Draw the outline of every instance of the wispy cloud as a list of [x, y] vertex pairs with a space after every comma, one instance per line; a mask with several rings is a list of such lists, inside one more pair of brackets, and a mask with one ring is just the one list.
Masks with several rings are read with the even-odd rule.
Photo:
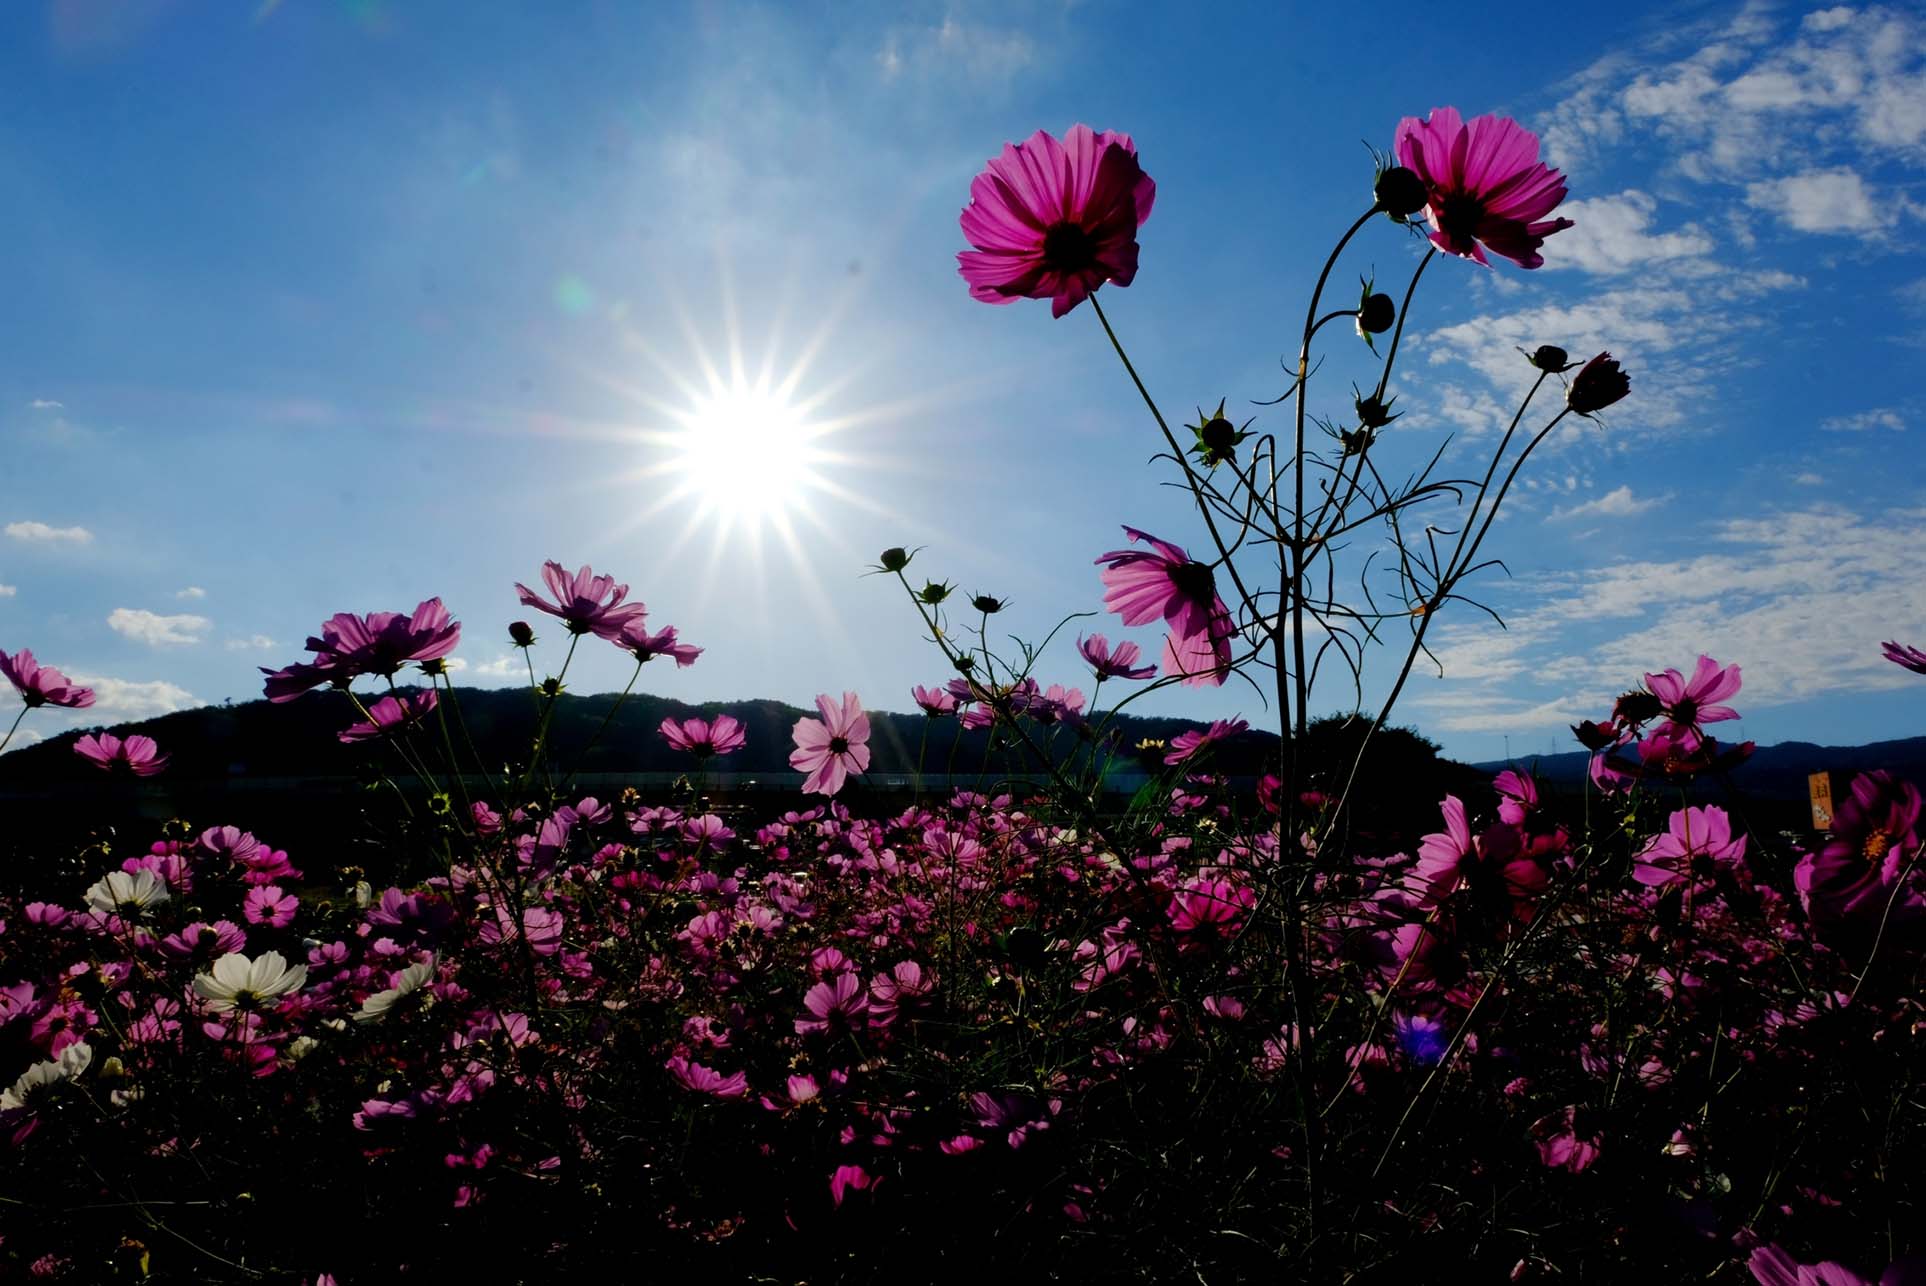
[[1003, 81], [1032, 64], [1037, 54], [1031, 37], [1022, 29], [965, 21], [950, 13], [939, 24], [897, 26], [886, 33], [874, 61], [884, 81], [941, 77], [976, 82]]
[[225, 649], [232, 651], [253, 650], [270, 650], [277, 646], [276, 640], [261, 634], [255, 634], [245, 637], [236, 637], [227, 639], [224, 644]]
[[1829, 417], [1821, 422], [1820, 429], [1829, 432], [1862, 432], [1875, 429], [1884, 429], [1903, 432], [1907, 427], [1906, 421], [1897, 410], [1890, 408], [1875, 408], [1858, 413]]
[[106, 617], [108, 626], [125, 637], [154, 646], [188, 645], [202, 642], [214, 623], [206, 617], [188, 614], [162, 615], [143, 609], [117, 608]]
[[1574, 505], [1557, 509], [1548, 516], [1548, 520], [1564, 520], [1630, 517], [1643, 513], [1671, 499], [1671, 493], [1655, 497], [1636, 497], [1629, 485], [1622, 485], [1596, 498]]
[[1634, 270], [1646, 271], [1659, 262], [1697, 259], [1714, 250], [1714, 238], [1695, 223], [1686, 223], [1671, 232], [1652, 231], [1658, 200], [1641, 190], [1630, 189], [1615, 195], [1570, 201], [1560, 207], [1559, 215], [1573, 219], [1575, 226], [1557, 235], [1556, 254], [1547, 258], [1547, 269], [1573, 268], [1596, 274], [1614, 274]]
[[64, 409], [64, 403], [57, 400], [35, 398], [28, 404], [31, 408], [37, 410], [55, 410]]
[[1746, 185], [1746, 204], [1773, 214], [1798, 231], [1833, 234], [1869, 234], [1891, 227], [1898, 219], [1899, 209], [1891, 200], [1876, 194], [1857, 171], [1845, 166], [1817, 169]]
[[0, 584], [0, 598], [10, 598], [16, 596], [17, 592], [17, 587], [6, 584]]
[[[1414, 695], [1416, 704], [1438, 713], [1440, 729], [1558, 732], [1568, 711], [1602, 712], [1600, 678], [1622, 687], [1663, 666], [1684, 666], [1702, 652], [1745, 667], [1744, 704], [1756, 708], [1833, 693], [1901, 688], [1910, 677], [1880, 658], [1879, 641], [1890, 636], [1894, 621], [1926, 621], [1926, 581], [1917, 575], [1912, 552], [1926, 537], [1926, 508], [1880, 514], [1876, 523], [1850, 510], [1817, 506], [1712, 524], [1698, 541], [1703, 552], [1670, 561], [1630, 561], [1551, 576], [1520, 588], [1533, 601], [1507, 608], [1508, 631], [1465, 625], [1442, 629], [1437, 653], [1447, 672], [1443, 687]], [[1587, 629], [1604, 631], [1593, 645], [1571, 649]], [[1533, 711], [1545, 712], [1542, 723], [1530, 723]]]
[[58, 528], [39, 521], [20, 521], [7, 524], [3, 530], [7, 537], [29, 543], [58, 544], [86, 544], [94, 538], [90, 530], [80, 526]]
[[199, 586], [188, 586], [175, 592], [174, 597], [180, 600], [197, 600], [204, 599], [207, 595], [207, 591]]

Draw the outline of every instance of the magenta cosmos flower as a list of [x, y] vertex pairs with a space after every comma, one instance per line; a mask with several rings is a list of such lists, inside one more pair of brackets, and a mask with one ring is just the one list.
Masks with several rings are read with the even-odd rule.
[[1775, 1244], [1765, 1244], [1754, 1249], [1747, 1264], [1756, 1282], [1763, 1286], [1926, 1286], [1926, 1258], [1916, 1256], [1891, 1263], [1878, 1278], [1867, 1277], [1836, 1262], [1826, 1261], [1813, 1265], [1802, 1264]]
[[1926, 651], [1894, 641], [1882, 642], [1883, 654], [1885, 658], [1915, 673], [1926, 674]]
[[414, 726], [437, 708], [438, 694], [431, 689], [401, 696], [385, 696], [368, 707], [369, 721], [358, 722], [337, 734], [340, 741], [348, 744], [396, 734]]
[[1918, 828], [1922, 810], [1922, 794], [1912, 783], [1897, 779], [1883, 769], [1856, 776], [1847, 798], [1837, 807], [1827, 844], [1802, 859], [1794, 871], [1795, 885], [1805, 901], [1811, 920], [1822, 932], [1845, 925], [1873, 931], [1889, 913], [1894, 922], [1907, 923], [1926, 917], [1926, 904], [1917, 879], [1908, 880], [1906, 887], [1895, 888], [1918, 857], [1922, 842]]
[[1192, 758], [1211, 745], [1242, 733], [1248, 729], [1248, 723], [1240, 718], [1227, 721], [1223, 720], [1214, 721], [1206, 730], [1191, 729], [1178, 735], [1171, 740], [1168, 751], [1163, 758], [1166, 765], [1180, 764]]
[[363, 616], [340, 612], [322, 624], [320, 636], [308, 638], [305, 645], [312, 655], [310, 662], [294, 664], [276, 672], [263, 667], [265, 695], [274, 703], [290, 701], [318, 685], [330, 682], [343, 687], [359, 675], [391, 676], [407, 662], [437, 660], [448, 656], [459, 642], [461, 624], [451, 618], [438, 596], [419, 603], [413, 613], [375, 612]]
[[595, 574], [586, 564], [571, 576], [559, 562], [551, 560], [544, 563], [542, 579], [555, 601], [551, 602], [519, 582], [514, 586], [523, 604], [563, 620], [570, 632], [578, 635], [591, 633], [616, 642], [626, 625], [639, 623], [646, 614], [646, 606], [639, 602], [625, 604], [629, 586], [615, 583], [611, 576]]
[[1486, 248], [1531, 270], [1544, 263], [1538, 251], [1546, 237], [1573, 225], [1571, 219], [1544, 219], [1567, 195], [1562, 175], [1540, 162], [1538, 138], [1511, 119], [1489, 114], [1464, 123], [1455, 107], [1439, 107], [1424, 122], [1407, 116], [1398, 125], [1394, 142], [1398, 160], [1422, 179], [1428, 192], [1427, 213], [1432, 229], [1430, 240], [1441, 250], [1488, 265]]
[[1185, 686], [1221, 685], [1229, 673], [1233, 627], [1228, 610], [1215, 590], [1214, 574], [1208, 565], [1192, 560], [1182, 548], [1126, 526], [1123, 530], [1130, 541], [1148, 543], [1150, 550], [1117, 550], [1100, 555], [1094, 562], [1107, 567], [1100, 577], [1106, 587], [1105, 608], [1118, 613], [1126, 626], [1142, 625], [1162, 618], [1170, 625], [1161, 662], [1166, 675], [1183, 675]]
[[154, 739], [141, 735], [132, 735], [124, 739], [109, 733], [83, 735], [74, 745], [75, 752], [105, 771], [125, 770], [137, 776], [153, 776], [164, 770], [169, 761], [169, 756], [160, 752]]
[[675, 749], [689, 753], [700, 759], [731, 753], [746, 745], [746, 734], [738, 720], [727, 714], [718, 714], [713, 721], [695, 718], [679, 722], [672, 718], [665, 719], [660, 726], [661, 735]]
[[943, 687], [927, 688], [919, 684], [912, 687], [912, 696], [917, 705], [930, 717], [954, 716], [957, 712], [958, 698]]
[[1648, 886], [1664, 886], [1689, 879], [1694, 875], [1710, 875], [1717, 866], [1736, 867], [1744, 858], [1747, 840], [1733, 835], [1728, 815], [1721, 807], [1709, 806], [1683, 808], [1672, 813], [1666, 833], [1652, 838], [1636, 856], [1632, 874], [1637, 881]]
[[1738, 692], [1741, 686], [1741, 668], [1737, 664], [1723, 668], [1712, 658], [1701, 655], [1690, 680], [1675, 669], [1645, 676], [1648, 690], [1659, 699], [1661, 711], [1671, 726], [1668, 732], [1681, 750], [1689, 754], [1701, 745], [1700, 725], [1739, 718], [1737, 710], [1720, 703]]
[[57, 669], [39, 664], [29, 648], [10, 655], [0, 649], [0, 673], [16, 688], [27, 707], [51, 705], [69, 708], [86, 708], [94, 705], [95, 695], [92, 690], [72, 683]]
[[1156, 674], [1156, 666], [1137, 666], [1141, 654], [1138, 644], [1121, 640], [1112, 651], [1104, 634], [1094, 634], [1086, 638], [1079, 636], [1078, 648], [1086, 660], [1092, 665], [1098, 683], [1112, 677], [1139, 680], [1151, 678]]
[[646, 663], [660, 656], [673, 657], [679, 669], [692, 666], [704, 649], [679, 642], [677, 628], [670, 626], [654, 633], [649, 631], [643, 618], [638, 615], [624, 624], [610, 640], [634, 657], [640, 663]]
[[796, 747], [789, 758], [792, 767], [807, 774], [802, 786], [804, 792], [833, 796], [841, 789], [849, 773], [866, 771], [871, 760], [868, 746], [869, 722], [855, 693], [845, 692], [840, 707], [826, 694], [819, 695], [816, 702], [823, 719], [801, 718], [792, 732]]
[[1137, 228], [1150, 216], [1156, 185], [1141, 169], [1131, 137], [1115, 132], [1098, 133], [1079, 123], [1060, 141], [1042, 129], [1022, 144], [1009, 144], [972, 183], [971, 199], [959, 218], [962, 230], [975, 249], [958, 253], [959, 271], [968, 283], [973, 299], [1005, 305], [1019, 298], [1050, 298], [1053, 317], [1062, 317], [1107, 281], [1128, 287], [1138, 267]]

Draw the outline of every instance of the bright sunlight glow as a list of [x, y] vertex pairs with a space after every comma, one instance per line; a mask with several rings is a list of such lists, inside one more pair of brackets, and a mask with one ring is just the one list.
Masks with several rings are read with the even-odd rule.
[[764, 520], [778, 521], [802, 500], [807, 490], [817, 483], [810, 467], [819, 455], [811, 446], [814, 434], [798, 410], [768, 388], [734, 383], [699, 401], [682, 419], [682, 427], [675, 436], [676, 468], [684, 487], [704, 508], [719, 513], [726, 522], [757, 526]]

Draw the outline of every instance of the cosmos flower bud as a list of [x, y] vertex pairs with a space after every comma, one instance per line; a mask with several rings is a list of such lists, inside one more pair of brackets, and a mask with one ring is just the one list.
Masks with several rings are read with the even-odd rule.
[[975, 658], [970, 653], [962, 653], [957, 656], [954, 663], [957, 670], [961, 673], [967, 675], [975, 668]]
[[1529, 362], [1537, 369], [1550, 373], [1560, 373], [1570, 368], [1569, 356], [1563, 348], [1553, 345], [1543, 345], [1527, 355]]
[[954, 585], [930, 581], [919, 591], [917, 597], [926, 605], [937, 605], [946, 600], [954, 589]]
[[1385, 399], [1374, 394], [1356, 396], [1354, 404], [1360, 427], [1367, 430], [1374, 430], [1382, 427], [1399, 417], [1399, 413], [1390, 412], [1390, 407], [1396, 397]]
[[1394, 323], [1396, 312], [1394, 302], [1388, 294], [1373, 291], [1374, 282], [1366, 281], [1363, 286], [1356, 318], [1356, 327], [1359, 335], [1369, 341], [1369, 337], [1389, 330]]
[[907, 566], [911, 560], [912, 555], [902, 547], [893, 547], [884, 550], [879, 557], [880, 567], [887, 572], [898, 572]]
[[1602, 352], [1586, 363], [1567, 388], [1567, 404], [1574, 413], [1588, 416], [1624, 398], [1629, 392], [1629, 379], [1608, 352]]
[[1618, 744], [1619, 738], [1615, 730], [1609, 726], [1603, 726], [1591, 720], [1586, 720], [1577, 725], [1572, 725], [1572, 732], [1586, 749], [1595, 753]]
[[1344, 455], [1349, 456], [1362, 453], [1374, 442], [1375, 434], [1370, 429], [1360, 429], [1340, 432], [1340, 439]]
[[531, 626], [525, 621], [516, 621], [509, 625], [509, 634], [512, 644], [517, 647], [526, 648], [532, 646], [536, 638]]
[[983, 614], [994, 614], [1000, 612], [1007, 606], [1007, 602], [986, 594], [978, 594], [971, 599], [971, 606]]
[[563, 689], [560, 679], [553, 677], [543, 679], [539, 687], [542, 696], [552, 699], [560, 694]]
[[1395, 220], [1403, 221], [1426, 207], [1428, 192], [1425, 184], [1418, 174], [1402, 165], [1381, 169], [1377, 176], [1374, 191], [1378, 207]]
[[435, 658], [420, 662], [419, 667], [422, 673], [431, 677], [443, 675], [447, 672], [446, 665], [443, 659]]
[[1615, 704], [1612, 716], [1614, 721], [1630, 725], [1640, 725], [1658, 716], [1663, 708], [1660, 699], [1654, 694], [1643, 689], [1635, 689], [1620, 696]]
[[1199, 410], [1198, 423], [1189, 426], [1197, 437], [1191, 450], [1206, 468], [1214, 468], [1218, 463], [1236, 460], [1236, 448], [1250, 435], [1224, 416], [1225, 400], [1221, 399], [1215, 412], [1207, 414]]

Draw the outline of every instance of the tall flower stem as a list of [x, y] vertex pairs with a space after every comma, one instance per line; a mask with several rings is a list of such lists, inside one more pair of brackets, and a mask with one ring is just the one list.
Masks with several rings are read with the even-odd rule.
[[29, 707], [23, 704], [19, 712], [11, 725], [5, 738], [0, 738], [0, 751], [3, 751], [20, 725]]
[[[572, 633], [570, 644], [561, 670], [554, 678], [554, 690], [547, 697], [531, 752], [530, 762], [521, 784], [525, 787], [532, 783], [535, 771], [542, 763], [546, 745], [546, 740], [554, 709], [562, 690], [562, 682], [565, 677], [580, 639], [581, 633]], [[531, 661], [530, 665], [531, 679], [533, 674]]]
[[1172, 454], [1182, 470], [1222, 563], [1243, 601], [1249, 602], [1251, 597], [1230, 557], [1230, 550], [1219, 531], [1204, 496], [1203, 484], [1193, 469], [1164, 417], [1122, 346], [1095, 293], [1089, 295], [1089, 301], [1115, 351], [1161, 431]]
[[599, 741], [624, 703], [638, 677], [644, 661], [638, 660], [624, 688], [610, 708], [597, 730], [578, 754], [576, 766], [563, 781], [561, 789], [565, 791], [578, 773], [589, 752]]

